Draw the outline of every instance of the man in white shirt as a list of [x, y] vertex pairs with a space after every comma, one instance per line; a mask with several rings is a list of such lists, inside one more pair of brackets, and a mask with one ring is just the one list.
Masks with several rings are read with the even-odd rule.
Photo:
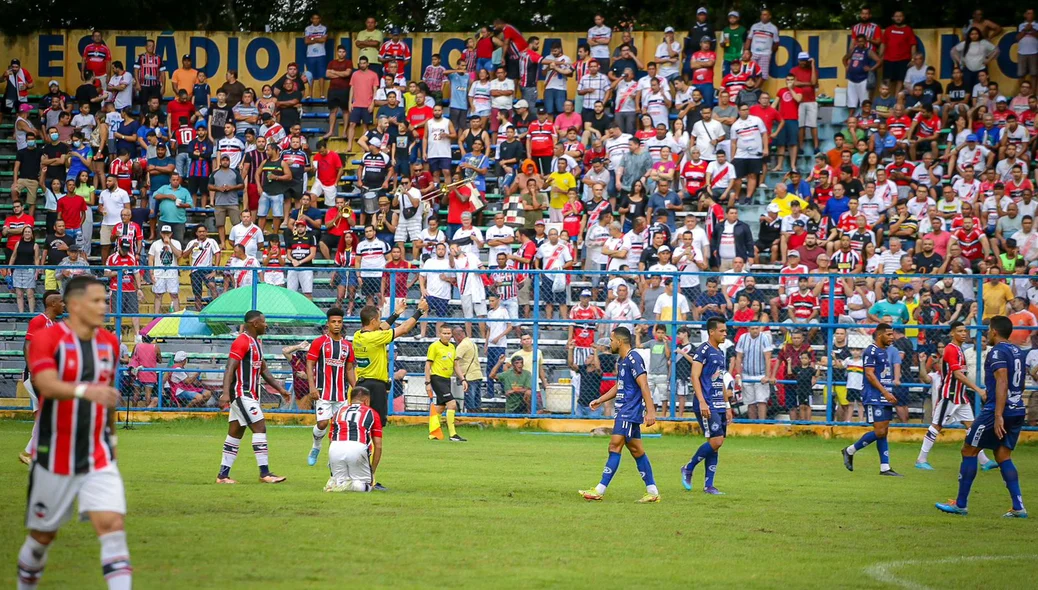
[[179, 280], [178, 261], [182, 254], [181, 245], [179, 241], [172, 239], [172, 227], [164, 224], [160, 229], [160, 240], [154, 241], [149, 249], [149, 265], [155, 267], [165, 267], [161, 270], [153, 269], [152, 274], [153, 283], [152, 290], [155, 296], [154, 306], [157, 313], [165, 309], [162, 305], [163, 295], [168, 293], [170, 297], [172, 312], [180, 312], [179, 291]]
[[996, 175], [998, 180], [1007, 183], [1014, 179], [1012, 171], [1014, 166], [1021, 166], [1021, 177], [1026, 178], [1028, 171], [1028, 165], [1026, 161], [1018, 157], [1018, 147], [1014, 144], [1009, 144], [1005, 146], [1005, 157], [996, 164]]
[[99, 211], [102, 215], [100, 242], [102, 246], [102, 259], [106, 261], [109, 255], [112, 241], [112, 231], [121, 221], [122, 210], [130, 208], [131, 199], [127, 192], [119, 187], [116, 175], [108, 174], [105, 179], [105, 189], [99, 195]]
[[712, 118], [713, 110], [711, 106], [704, 105], [700, 111], [702, 119], [694, 124], [692, 128], [692, 136], [695, 140], [695, 146], [700, 150], [701, 158], [709, 162], [716, 160], [715, 154], [718, 150], [718, 144], [727, 139], [723, 125]]
[[732, 196], [733, 183], [737, 175], [736, 168], [728, 161], [725, 151], [719, 151], [715, 154], [716, 159], [710, 162], [706, 171], [706, 186], [715, 202], [722, 203], [726, 203]]
[[488, 227], [485, 233], [486, 242], [485, 243], [488, 247], [487, 265], [496, 263], [498, 253], [510, 254], [512, 250], [511, 245], [516, 242], [514, 229], [505, 224], [505, 217], [503, 212], [497, 211], [494, 217], [494, 225]]
[[114, 106], [117, 112], [126, 107], [133, 106], [133, 93], [134, 79], [131, 73], [126, 70], [121, 61], [116, 60], [112, 62], [112, 66], [113, 74], [108, 82], [107, 88], [109, 92], [114, 98]]
[[751, 54], [752, 60], [759, 65], [764, 80], [768, 79], [772, 58], [779, 45], [779, 30], [771, 21], [771, 14], [768, 9], [761, 10], [760, 21], [751, 26], [747, 34], [746, 43], [748, 43]]
[[[478, 256], [463, 249], [455, 243], [449, 247], [453, 258], [453, 267], [457, 272], [456, 281], [461, 299], [462, 312], [465, 318], [485, 318], [487, 314], [487, 308], [486, 293], [481, 274], [472, 272], [463, 272], [477, 270], [482, 266]], [[486, 338], [486, 323], [478, 323], [481, 337]], [[465, 321], [465, 327], [466, 335], [471, 338], [471, 322]]]
[[955, 161], [955, 167], [953, 171], [962, 174], [966, 166], [971, 166], [976, 173], [980, 174], [985, 170], [989, 161], [993, 160], [994, 156], [992, 152], [985, 146], [978, 144], [978, 137], [972, 133], [967, 135], [965, 145], [958, 146]]
[[390, 249], [388, 245], [377, 237], [375, 227], [369, 224], [364, 230], [365, 239], [360, 241], [355, 248], [355, 263], [358, 270], [358, 286], [367, 301], [365, 305], [373, 305], [381, 309], [381, 278], [387, 262], [386, 257]]
[[[560, 309], [560, 319], [568, 319], [569, 315], [566, 292], [569, 276], [565, 273], [558, 272], [550, 274], [542, 274], [540, 280], [540, 290], [541, 302], [544, 306], [545, 314], [544, 318], [550, 320], [553, 316], [554, 307], [558, 305]], [[539, 262], [539, 268], [546, 271], [562, 271], [572, 268], [574, 263], [569, 244], [559, 241], [559, 233], [557, 229], [553, 228], [548, 231], [548, 239], [537, 250], [536, 258]]]
[[510, 120], [516, 92], [515, 83], [513, 80], [507, 78], [504, 67], [498, 67], [495, 73], [495, 78], [491, 79], [489, 85], [491, 97], [491, 111], [489, 123], [491, 133], [498, 133], [500, 124], [498, 113], [504, 111]]
[[1028, 8], [1024, 13], [1025, 21], [1018, 26], [1017, 40], [1018, 58], [1017, 75], [1023, 82], [1029, 79], [1033, 88], [1038, 86], [1038, 25], [1034, 21], [1034, 9]]
[[624, 157], [630, 150], [629, 143], [632, 136], [626, 133], [622, 133], [619, 125], [615, 121], [608, 130], [604, 144], [609, 164], [609, 169], [615, 171], [620, 165]]
[[739, 117], [731, 126], [733, 161], [736, 173], [736, 185], [730, 197], [729, 206], [734, 205], [732, 201], [740, 195], [743, 178], [746, 182], [746, 199], [752, 199], [757, 187], [759, 175], [763, 172], [763, 165], [769, 155], [768, 140], [769, 131], [761, 119], [754, 115], [749, 115], [749, 104], [741, 104], [739, 108]]
[[615, 322], [607, 326], [608, 334], [619, 327], [624, 327], [633, 332], [634, 326], [633, 321], [641, 319], [641, 313], [637, 305], [629, 298], [629, 286], [625, 283], [621, 283], [616, 288], [616, 298], [608, 303], [604, 311], [605, 319]]
[[215, 271], [205, 268], [221, 266], [221, 253], [219, 244], [213, 239], [208, 236], [208, 231], [204, 224], [199, 224], [196, 229], [196, 238], [191, 240], [185, 247], [182, 256], [193, 269], [190, 274], [195, 309], [200, 312], [204, 303], [202, 297], [203, 287], [207, 287], [211, 298], [218, 296], [215, 280], [216, 276]]
[[588, 30], [587, 39], [588, 45], [590, 49], [590, 57], [598, 62], [602, 69], [607, 69], [609, 66], [609, 46], [612, 34], [612, 29], [604, 24], [605, 18], [600, 14], [594, 16], [594, 26]]
[[962, 168], [962, 175], [954, 177], [952, 183], [952, 189], [963, 202], [973, 203], [981, 195], [981, 183], [975, 179], [974, 167], [967, 165]]
[[[419, 282], [421, 294], [429, 304], [430, 316], [441, 318], [448, 316], [448, 304], [451, 296], [454, 277], [452, 271], [452, 259], [447, 256], [447, 244], [441, 241], [435, 244], [433, 254], [423, 262], [421, 266], [422, 270], [419, 274]], [[420, 337], [424, 338], [428, 323], [420, 323]], [[443, 322], [437, 322], [436, 331], [438, 331]]]
[[698, 272], [709, 270], [703, 251], [694, 246], [693, 231], [682, 231], [677, 245], [673, 251], [672, 260], [681, 274], [679, 278], [679, 290], [688, 298], [694, 296], [700, 283]]
[[246, 256], [255, 257], [259, 247], [263, 245], [264, 241], [263, 233], [257, 224], [253, 224], [251, 211], [246, 209], [241, 212], [241, 223], [233, 226], [228, 237], [233, 246], [241, 244], [244, 248]]
[[675, 40], [675, 29], [669, 26], [664, 29], [664, 40], [657, 46], [655, 54], [655, 60], [659, 67], [659, 74], [669, 81], [674, 80], [680, 73], [681, 51], [681, 44]]
[[611, 272], [618, 271], [622, 265], [626, 264], [628, 259], [631, 244], [627, 235], [622, 231], [622, 227], [619, 223], [614, 221], [609, 224], [610, 237], [603, 244], [601, 252], [606, 259], [606, 270]]
[[399, 203], [400, 215], [394, 239], [396, 243], [401, 244], [412, 241], [412, 258], [416, 258], [418, 249], [416, 245], [421, 236], [424, 217], [425, 207], [420, 189], [412, 185], [410, 177], [401, 175], [399, 182], [401, 193], [399, 197]]
[[[646, 66], [646, 75], [638, 79], [637, 84], [638, 91], [643, 94], [651, 91], [652, 79], [658, 80], [662, 92], [666, 100], [671, 100], [670, 86], [667, 78], [660, 73], [657, 68], [655, 62], [649, 62]], [[642, 102], [639, 97], [639, 104]]]
[[457, 229], [451, 239], [452, 243], [460, 245], [462, 249], [478, 257], [480, 250], [484, 243], [484, 238], [482, 230], [472, 224], [472, 216], [470, 212], [466, 212], [461, 215], [461, 227]]
[[256, 272], [248, 269], [261, 267], [260, 262], [253, 256], [247, 255], [243, 243], [235, 243], [233, 254], [227, 264], [229, 268], [225, 282], [225, 291], [234, 288], [252, 285], [255, 278], [258, 282], [263, 280], [263, 271]]
[[545, 77], [544, 88], [544, 107], [553, 117], [563, 112], [564, 103], [567, 99], [567, 80], [573, 74], [572, 59], [563, 54], [561, 43], [557, 43], [552, 46], [550, 55], [543, 57], [541, 62]]

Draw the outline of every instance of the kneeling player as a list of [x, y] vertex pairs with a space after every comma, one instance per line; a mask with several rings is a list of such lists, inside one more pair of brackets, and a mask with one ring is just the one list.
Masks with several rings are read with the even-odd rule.
[[725, 356], [718, 347], [725, 341], [727, 331], [725, 321], [720, 318], [710, 318], [707, 323], [708, 341], [700, 345], [694, 353], [691, 369], [691, 380], [695, 392], [694, 411], [705, 436], [709, 439], [700, 446], [687, 465], [682, 468], [682, 483], [686, 490], [692, 491], [692, 478], [695, 467], [701, 462], [706, 462], [704, 492], [713, 495], [723, 495], [713, 484], [718, 460], [718, 452], [725, 439], [727, 426], [733, 419], [730, 403], [730, 385], [725, 382]]
[[[956, 320], [950, 324], [950, 334], [951, 342], [944, 347], [941, 357], [940, 371], [929, 374], [924, 370], [919, 371], [920, 379], [931, 384], [933, 403], [933, 418], [924, 439], [915, 467], [922, 470], [934, 470], [928, 462], [928, 456], [945, 424], [960, 422], [969, 430], [974, 420], [974, 416], [967, 392], [967, 388], [979, 394], [982, 399], [986, 399], [985, 393], [968, 376], [968, 370], [961, 346], [968, 338], [968, 332], [963, 323]], [[996, 468], [998, 463], [988, 459], [982, 449], [978, 456], [980, 463], [985, 471]]]
[[341, 308], [335, 307], [327, 311], [327, 333], [316, 339], [310, 346], [306, 361], [307, 373], [311, 396], [316, 398], [315, 411], [317, 422], [313, 430], [313, 445], [307, 459], [308, 465], [316, 465], [323, 439], [327, 432], [329, 421], [348, 400], [348, 389], [356, 385], [355, 356], [352, 344], [344, 338], [342, 332], [344, 312]]
[[340, 408], [332, 419], [329, 453], [329, 467], [331, 476], [324, 489], [327, 492], [351, 491], [366, 492], [371, 490], [374, 482], [374, 475], [382, 455], [382, 424], [377, 414], [370, 406], [370, 393], [365, 387], [356, 387], [352, 394], [352, 404]]
[[1016, 346], [1007, 342], [1013, 330], [1012, 320], [1005, 316], [995, 316], [990, 320], [987, 344], [992, 347], [985, 360], [984, 373], [988, 395], [981, 412], [968, 432], [961, 452], [962, 456], [959, 478], [959, 489], [957, 498], [946, 503], [937, 503], [936, 507], [943, 512], [966, 515], [968, 497], [978, 469], [978, 455], [981, 448], [993, 450], [1002, 476], [1011, 498], [1012, 508], [1003, 516], [1009, 518], [1026, 518], [1028, 514], [1023, 504], [1017, 469], [1010, 458], [1024, 424], [1026, 409], [1023, 402], [1023, 393], [1026, 377], [1024, 366], [1026, 355]]
[[637, 502], [642, 503], [655, 503], [661, 501], [648, 458], [643, 449], [641, 439], [641, 424], [650, 427], [655, 423], [655, 410], [649, 389], [645, 366], [641, 355], [633, 349], [631, 332], [626, 327], [619, 327], [612, 332], [610, 344], [611, 352], [618, 355], [616, 382], [610, 390], [589, 404], [590, 410], [596, 410], [605, 402], [615, 398], [616, 417], [609, 445], [609, 456], [599, 484], [592, 490], [580, 490], [581, 497], [590, 501], [601, 500], [612, 478], [618, 469], [621, 458], [621, 451], [625, 445], [631, 454], [646, 486], [646, 494]]
[[891, 391], [893, 384], [893, 371], [887, 350], [893, 340], [893, 331], [890, 324], [880, 323], [873, 334], [874, 342], [867, 347], [863, 354], [864, 381], [863, 396], [867, 421], [873, 425], [873, 431], [868, 432], [852, 445], [842, 450], [844, 465], [849, 471], [853, 471], [853, 460], [856, 452], [875, 442], [880, 458], [880, 475], [902, 477], [891, 468], [889, 462], [889, 447], [887, 439], [889, 424], [893, 414], [892, 408], [897, 404], [897, 399]]

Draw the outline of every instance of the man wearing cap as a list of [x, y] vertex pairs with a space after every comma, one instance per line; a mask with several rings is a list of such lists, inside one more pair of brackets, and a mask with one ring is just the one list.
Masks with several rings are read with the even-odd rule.
[[168, 309], [163, 306], [163, 294], [169, 294], [171, 302], [170, 312], [176, 312], [180, 310], [179, 291], [180, 287], [179, 280], [178, 261], [182, 255], [182, 249], [181, 242], [173, 238], [173, 228], [167, 224], [160, 227], [160, 239], [152, 243], [148, 251], [149, 261], [149, 266], [155, 267], [151, 271], [153, 281], [152, 290], [155, 297], [154, 308], [156, 313], [163, 313]]
[[727, 26], [720, 31], [718, 41], [720, 46], [724, 48], [722, 71], [722, 75], [726, 75], [731, 72], [732, 63], [740, 61], [747, 36], [747, 28], [740, 23], [740, 12], [732, 10], [727, 13]]
[[383, 42], [378, 51], [379, 59], [383, 65], [390, 61], [397, 61], [401, 71], [406, 68], [412, 56], [410, 47], [403, 41], [402, 32], [400, 27], [394, 26], [390, 32], [391, 38]]
[[971, 167], [975, 172], [982, 173], [987, 167], [994, 165], [995, 154], [985, 146], [978, 143], [978, 135], [971, 133], [967, 135], [965, 144], [959, 146], [953, 150], [954, 169], [951, 171], [954, 173], [964, 174], [964, 168]]
[[686, 65], [680, 69], [682, 73], [689, 77], [692, 77], [692, 70], [688, 65], [694, 53], [701, 50], [703, 38], [711, 38], [711, 42], [710, 49], [713, 50], [713, 41], [714, 33], [712, 25], [708, 21], [708, 11], [706, 7], [698, 7], [696, 14], [696, 20], [689, 29], [688, 35], [684, 38], [683, 47], [682, 63]]
[[772, 58], [779, 45], [779, 30], [771, 21], [771, 10], [763, 9], [760, 15], [760, 21], [751, 26], [748, 33], [751, 54], [753, 61], [759, 65], [763, 79], [768, 80]]
[[790, 298], [799, 291], [799, 276], [806, 276], [809, 272], [808, 267], [801, 263], [799, 250], [790, 250], [786, 255], [786, 263], [779, 271], [778, 295], [770, 300], [771, 320], [780, 321], [782, 317], [780, 310], [786, 308]]
[[181, 57], [181, 67], [175, 70], [171, 76], [171, 80], [174, 94], [179, 95], [180, 91], [191, 92], [197, 79], [197, 71], [193, 66], [191, 55], [186, 54]]
[[675, 40], [675, 29], [669, 26], [664, 29], [664, 36], [663, 40], [657, 47], [655, 53], [655, 61], [659, 69], [659, 75], [663, 76], [668, 82], [673, 80], [680, 75], [681, 52], [682, 48], [681, 44]]
[[287, 285], [288, 289], [301, 293], [309, 299], [312, 299], [314, 272], [312, 268], [312, 262], [316, 256], [317, 250], [317, 235], [309, 229], [305, 219], [299, 218], [293, 224], [292, 232], [285, 236], [285, 241], [289, 264], [294, 268], [287, 273]]
[[818, 127], [818, 104], [816, 98], [816, 93], [818, 85], [818, 70], [814, 60], [809, 53], [801, 51], [798, 55], [798, 65], [789, 71], [794, 78], [794, 90], [801, 94], [798, 110], [799, 144], [803, 146], [807, 129], [811, 130], [814, 151], [818, 152], [819, 148]]
[[177, 403], [189, 407], [200, 407], [211, 405], [210, 401], [215, 402], [218, 396], [213, 397], [214, 392], [206, 387], [200, 378], [200, 373], [189, 373], [185, 370], [188, 360], [188, 353], [182, 350], [175, 353], [173, 359], [172, 371], [169, 373], [168, 380], [171, 395]]

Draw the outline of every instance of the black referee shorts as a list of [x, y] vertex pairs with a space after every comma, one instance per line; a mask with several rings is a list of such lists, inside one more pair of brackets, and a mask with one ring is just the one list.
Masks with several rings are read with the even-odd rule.
[[435, 396], [434, 406], [444, 406], [455, 399], [452, 394], [451, 389], [451, 382], [450, 378], [446, 378], [438, 375], [430, 375], [430, 384]]
[[367, 378], [357, 381], [357, 387], [365, 387], [370, 393], [371, 403], [371, 407], [378, 415], [383, 426], [387, 426], [388, 406], [388, 397], [389, 383], [381, 380]]

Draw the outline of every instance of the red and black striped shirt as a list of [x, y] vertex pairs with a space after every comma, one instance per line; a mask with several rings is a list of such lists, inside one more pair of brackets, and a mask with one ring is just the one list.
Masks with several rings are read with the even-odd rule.
[[241, 397], [248, 397], [260, 400], [260, 385], [261, 373], [264, 362], [260, 342], [243, 332], [233, 341], [229, 357], [241, 361], [233, 374], [230, 396], [232, 400]]
[[160, 73], [166, 71], [165, 67], [160, 56], [153, 54], [143, 53], [138, 58], [134, 68], [139, 74], [140, 85], [144, 87], [157, 87], [160, 83]]
[[382, 438], [382, 426], [380, 418], [370, 407], [356, 403], [340, 408], [331, 424], [330, 441], [355, 441], [369, 446], [373, 438]]
[[[41, 404], [36, 438], [33, 442], [33, 457], [36, 464], [57, 475], [83, 474], [103, 469], [115, 463], [115, 454], [109, 438], [109, 411], [104, 406], [85, 399], [56, 400], [48, 397], [42, 390], [39, 394]], [[62, 381], [72, 383], [112, 385], [115, 380], [119, 349], [118, 339], [110, 332], [100, 328], [91, 340], [81, 340], [63, 321], [35, 333], [30, 344], [29, 369], [34, 376], [49, 370], [55, 370]]]
[[307, 357], [308, 361], [316, 363], [315, 369], [316, 375], [316, 386], [321, 395], [321, 399], [325, 401], [346, 402], [347, 398], [348, 381], [347, 376], [347, 365], [354, 365], [356, 361], [352, 344], [343, 338], [336, 340], [327, 335], [323, 335], [312, 342]]
[[953, 376], [954, 371], [961, 371], [965, 374], [967, 370], [965, 357], [961, 347], [953, 343], [947, 343], [941, 363], [942, 382], [940, 390], [941, 398], [950, 400], [956, 404], [970, 403], [964, 384]]

